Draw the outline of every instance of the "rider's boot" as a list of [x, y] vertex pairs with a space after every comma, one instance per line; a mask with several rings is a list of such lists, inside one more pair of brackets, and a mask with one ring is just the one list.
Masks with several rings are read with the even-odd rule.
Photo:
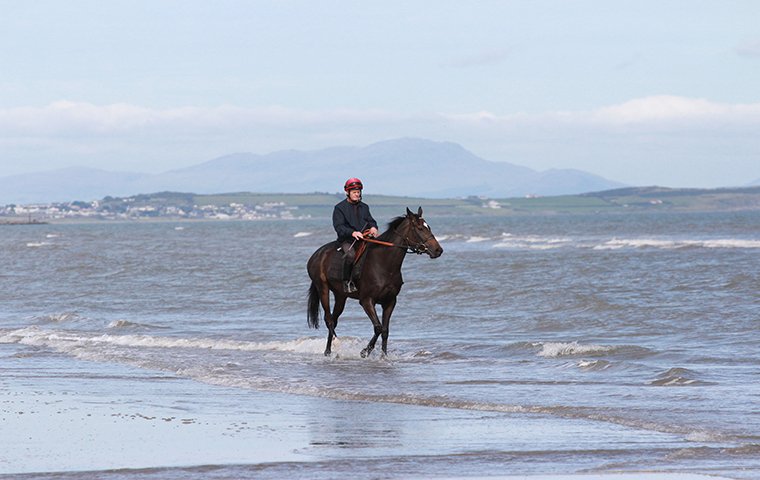
[[353, 274], [353, 262], [351, 262], [349, 258], [344, 258], [343, 279], [344, 291], [347, 293], [353, 293], [357, 291], [357, 289], [354, 283], [352, 278]]

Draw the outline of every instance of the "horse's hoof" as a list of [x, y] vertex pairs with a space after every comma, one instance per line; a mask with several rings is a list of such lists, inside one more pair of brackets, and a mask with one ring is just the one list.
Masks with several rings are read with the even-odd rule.
[[366, 358], [369, 352], [366, 348], [362, 350], [360, 354], [362, 358]]
[[331, 351], [327, 350], [324, 352], [324, 356], [329, 357], [331, 356]]

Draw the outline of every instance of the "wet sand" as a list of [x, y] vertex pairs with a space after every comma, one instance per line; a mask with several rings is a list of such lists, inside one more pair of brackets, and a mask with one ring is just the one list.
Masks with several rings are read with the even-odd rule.
[[[490, 478], [544, 480], [634, 480], [693, 480], [715, 478], [696, 474], [652, 473], [478, 477], [463, 475], [453, 465], [494, 447], [504, 435], [545, 444], [548, 436], [572, 446], [574, 435], [581, 449], [584, 435], [597, 435], [603, 432], [577, 432], [573, 423], [538, 417], [525, 419], [400, 405], [384, 405], [379, 412], [376, 405], [217, 387], [169, 376], [153, 378], [155, 387], [146, 392], [144, 372], [120, 372], [115, 378], [83, 372], [87, 378], [6, 378], [1, 381], [0, 400], [0, 474], [28, 474], [27, 478], [49, 478], [49, 473], [58, 478], [275, 478], [281, 476], [311, 478], [349, 475], [360, 464], [382, 478]], [[402, 460], [404, 454], [415, 460]]]
[[[0, 473], [54, 472], [229, 464], [239, 464], [304, 460], [304, 455], [294, 453], [308, 444], [300, 418], [273, 408], [265, 413], [254, 410], [230, 413], [207, 399], [198, 399], [203, 405], [182, 406], [191, 399], [177, 400], [170, 391], [165, 399], [146, 398], [144, 402], [70, 392], [14, 390], [0, 393], [0, 421], [3, 433], [0, 437]], [[247, 392], [250, 397], [258, 396]]]
[[[349, 400], [270, 392], [199, 382], [168, 371], [150, 370], [128, 365], [88, 361], [42, 349], [32, 352], [21, 344], [4, 344], [0, 356], [0, 474], [10, 478], [100, 480], [284, 478], [329, 479], [355, 475], [357, 471], [374, 478], [495, 478], [543, 480], [606, 478], [610, 480], [696, 480], [708, 477], [685, 473], [647, 472], [619, 474], [631, 458], [645, 458], [678, 448], [683, 442], [676, 436], [606, 423], [544, 415], [475, 411], [388, 402]], [[484, 474], [536, 473], [542, 470], [563, 475], [557, 476], [492, 477]], [[630, 450], [636, 444], [647, 444], [651, 450]], [[617, 466], [609, 464], [610, 458], [619, 458], [624, 462]], [[336, 373], [349, 374], [336, 365]], [[606, 445], [604, 452], [598, 450], [601, 441]], [[573, 475], [592, 472], [591, 476]]]

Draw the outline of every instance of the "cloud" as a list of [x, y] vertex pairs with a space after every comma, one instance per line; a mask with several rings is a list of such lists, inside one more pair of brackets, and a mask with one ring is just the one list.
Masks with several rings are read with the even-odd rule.
[[670, 128], [675, 130], [715, 125], [760, 126], [760, 103], [748, 104], [730, 104], [714, 102], [707, 100], [665, 95], [635, 99], [622, 103], [585, 111], [559, 111], [534, 114], [519, 114], [499, 115], [485, 111], [475, 113], [444, 115], [451, 120], [466, 123], [474, 123], [486, 126], [550, 126], [613, 128], [624, 126], [644, 129], [651, 128], [659, 130]]
[[591, 113], [593, 118], [603, 123], [628, 124], [660, 124], [664, 123], [679, 124], [697, 122], [712, 122], [741, 121], [756, 122], [760, 121], [760, 103], [750, 104], [729, 104], [713, 102], [703, 99], [697, 99], [674, 96], [661, 95], [642, 98], [633, 100], [617, 105], [601, 108]]
[[21, 107], [0, 109], [0, 138], [6, 142], [34, 139], [146, 137], [170, 140], [172, 136], [185, 137], [229, 137], [254, 132], [275, 132], [283, 136], [307, 135], [350, 140], [352, 134], [364, 132], [363, 138], [416, 135], [423, 136], [435, 131], [454, 132], [459, 129], [507, 132], [511, 131], [565, 129], [572, 131], [579, 128], [600, 130], [630, 129], [660, 131], [702, 130], [715, 127], [756, 128], [760, 125], [760, 104], [733, 104], [714, 102], [704, 99], [661, 95], [640, 98], [591, 110], [559, 111], [530, 114], [525, 113], [499, 114], [487, 111], [467, 113], [448, 113], [420, 112], [406, 113], [367, 109], [304, 110], [275, 106], [259, 108], [246, 108], [234, 106], [204, 107], [152, 108], [127, 104], [96, 105], [82, 102], [58, 101], [43, 107]]
[[319, 126], [327, 128], [332, 126], [349, 124], [356, 125], [391, 123], [398, 122], [400, 115], [380, 110], [362, 110], [340, 109], [325, 111], [316, 111], [293, 109], [277, 106], [261, 108], [243, 108], [234, 106], [204, 107], [186, 107], [158, 109], [126, 104], [96, 105], [82, 102], [58, 101], [43, 107], [21, 107], [0, 109], [0, 138], [22, 137], [41, 137], [62, 135], [97, 136], [116, 136], [128, 134], [158, 134], [169, 130], [177, 132], [214, 132], [246, 129], [258, 127], [293, 129]]
[[751, 39], [753, 40], [748, 40], [736, 46], [733, 50], [739, 55], [745, 57], [756, 58], [760, 58], [760, 39]]
[[489, 160], [505, 160], [536, 169], [559, 168], [580, 168], [631, 184], [730, 185], [758, 177], [757, 160], [760, 153], [760, 103], [730, 104], [695, 98], [661, 95], [634, 99], [596, 109], [503, 114], [485, 110], [461, 113], [439, 112], [401, 112], [366, 109], [305, 110], [279, 106], [247, 108], [237, 106], [156, 108], [127, 104], [96, 105], [82, 102], [60, 101], [41, 107], [0, 108], [0, 146], [5, 154], [0, 159], [0, 176], [74, 165], [111, 169], [157, 172], [177, 168], [235, 152], [267, 153], [287, 149], [311, 150], [340, 145], [367, 145], [379, 140], [409, 136], [458, 143]]

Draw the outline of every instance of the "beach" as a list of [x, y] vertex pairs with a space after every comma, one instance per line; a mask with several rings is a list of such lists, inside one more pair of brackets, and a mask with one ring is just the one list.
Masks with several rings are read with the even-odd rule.
[[754, 479], [760, 473], [760, 417], [756, 411], [758, 359], [755, 340], [760, 242], [756, 213], [734, 215], [566, 216], [490, 219], [427, 218], [445, 251], [438, 260], [410, 254], [404, 263], [404, 286], [392, 322], [388, 356], [359, 354], [371, 335], [371, 325], [355, 302], [347, 305], [330, 358], [323, 355], [326, 329], [310, 330], [306, 323], [306, 258], [333, 235], [320, 221], [103, 223], [15, 226], [0, 238], [0, 261], [7, 267], [0, 276], [0, 475], [10, 478], [43, 479], [288, 478], [330, 479], [352, 476], [407, 479], [469, 478], [701, 480], [707, 478]]
[[[69, 378], [57, 389], [50, 383], [46, 392], [35, 388], [40, 379], [10, 379], [4, 375], [0, 415], [4, 433], [0, 442], [0, 472], [14, 478], [312, 478], [333, 478], [346, 475], [347, 468], [365, 469], [370, 478], [443, 479], [447, 478], [492, 479], [567, 480], [605, 479], [610, 480], [691, 480], [727, 478], [697, 474], [657, 472], [532, 475], [469, 476], [464, 469], [458, 476], [445, 475], [453, 466], [442, 467], [447, 449], [454, 458], [465, 455], [476, 457], [499, 443], [500, 434], [518, 435], [528, 451], [532, 442], [546, 442], [548, 436], [568, 446], [568, 454], [579, 458], [594, 455], [584, 451], [589, 445], [578, 435], [583, 429], [537, 417], [526, 421], [501, 415], [489, 416], [424, 411], [426, 408], [385, 405], [380, 409], [385, 418], [366, 419], [368, 423], [357, 424], [350, 419], [361, 419], [368, 405], [358, 402], [306, 399], [271, 393], [260, 393], [202, 385], [165, 375], [162, 388], [147, 393], [142, 386], [144, 372], [119, 372], [119, 380], [87, 374], [88, 380]], [[321, 411], [317, 416], [303, 409], [316, 405]], [[430, 474], [415, 472], [419, 467], [430, 468]], [[456, 438], [449, 437], [452, 424], [456, 427]], [[409, 409], [422, 411], [399, 413], [392, 410]], [[249, 409], [239, 409], [240, 401], [250, 405]], [[382, 460], [385, 456], [394, 458], [386, 465]], [[233, 396], [233, 409], [225, 400]], [[500, 423], [496, 433], [493, 422]]]

